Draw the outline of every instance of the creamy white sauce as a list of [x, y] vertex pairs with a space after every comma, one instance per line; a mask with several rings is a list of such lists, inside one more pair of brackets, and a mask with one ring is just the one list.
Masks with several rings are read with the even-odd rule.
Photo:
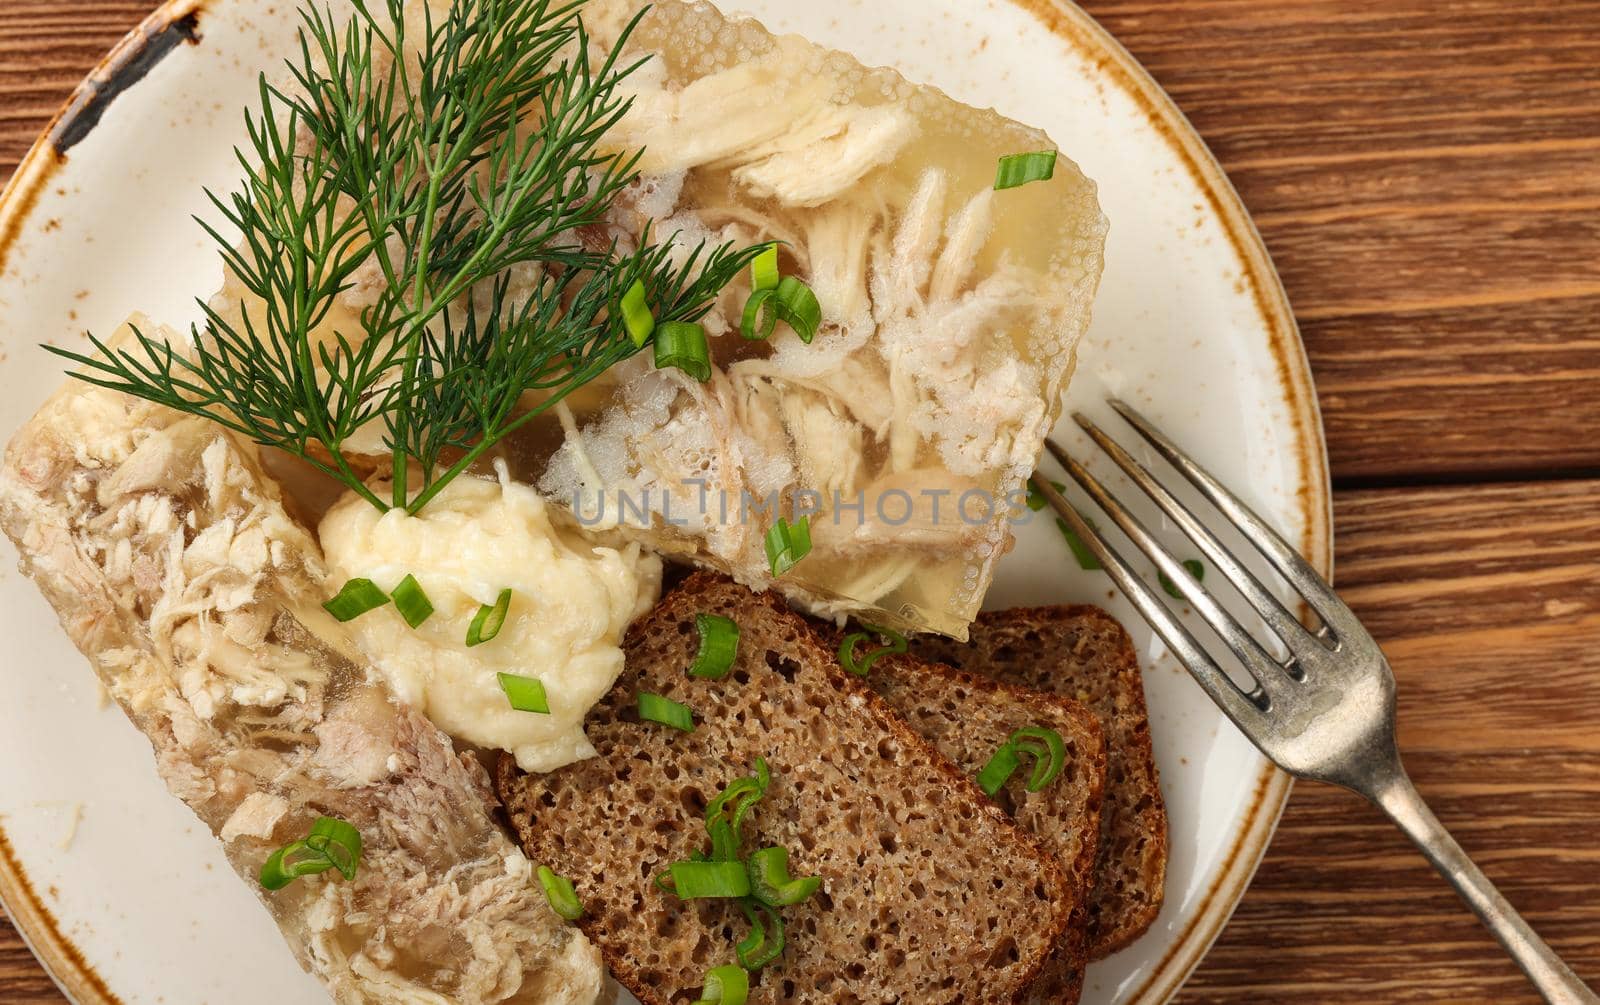
[[[624, 664], [619, 642], [628, 625], [652, 606], [660, 593], [661, 561], [631, 545], [624, 550], [596, 546], [552, 524], [548, 506], [531, 488], [508, 481], [503, 472], [500, 482], [457, 477], [415, 517], [396, 510], [384, 514], [352, 493], [339, 501], [323, 519], [319, 532], [330, 570], [330, 594], [352, 577], [366, 577], [389, 592], [408, 574], [414, 575], [436, 610], [426, 623], [413, 630], [392, 605], [365, 614], [347, 626], [358, 644], [384, 675], [395, 693], [451, 736], [481, 747], [511, 751], [524, 771], [549, 771], [595, 754], [582, 729], [584, 715], [612, 687]], [[497, 678], [499, 671], [541, 680], [550, 705], [550, 715], [512, 710]], [[465, 642], [470, 623], [482, 605], [492, 604], [506, 587], [513, 591], [508, 618], [495, 639], [470, 649]]]

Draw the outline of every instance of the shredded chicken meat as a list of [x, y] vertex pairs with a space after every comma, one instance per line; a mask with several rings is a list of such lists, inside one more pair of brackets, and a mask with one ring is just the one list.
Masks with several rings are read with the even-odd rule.
[[222, 839], [229, 860], [249, 883], [275, 848], [304, 837], [318, 815], [339, 816], [362, 831], [365, 854], [354, 882], [329, 872], [262, 895], [299, 960], [340, 1003], [588, 1005], [600, 991], [603, 970], [596, 949], [548, 908], [528, 861], [496, 825], [484, 769], [418, 713], [395, 702], [322, 607], [324, 572], [317, 543], [287, 512], [253, 449], [214, 424], [70, 380], [12, 440], [0, 476], [0, 524], [18, 546], [23, 562], [113, 697], [150, 740], [162, 779]]
[[[636, 359], [608, 375], [608, 396], [565, 415], [562, 446], [527, 465], [543, 490], [588, 510], [592, 524], [728, 571], [754, 587], [776, 586], [819, 613], [867, 612], [889, 624], [963, 634], [1009, 541], [1007, 499], [1021, 489], [1057, 411], [1100, 272], [1105, 226], [1092, 183], [1062, 157], [1052, 182], [999, 193], [992, 189], [997, 156], [1052, 147], [1045, 135], [793, 37], [774, 37], [754, 21], [727, 19], [707, 5], [664, 0], [643, 17], [631, 45], [656, 57], [628, 78], [632, 109], [607, 139], [619, 148], [642, 151], [643, 180], [612, 216], [620, 233], [635, 232], [642, 221], [692, 241], [783, 241], [783, 269], [808, 281], [823, 308], [823, 327], [809, 345], [784, 328], [766, 344], [745, 342], [736, 329], [749, 284], [735, 285], [706, 322], [717, 368], [706, 385]], [[774, 585], [768, 571], [763, 538], [775, 517], [809, 511], [816, 551]], [[639, 7], [635, 0], [592, 0], [585, 12], [601, 49]], [[740, 507], [747, 496], [764, 502], [777, 491], [780, 506]]]

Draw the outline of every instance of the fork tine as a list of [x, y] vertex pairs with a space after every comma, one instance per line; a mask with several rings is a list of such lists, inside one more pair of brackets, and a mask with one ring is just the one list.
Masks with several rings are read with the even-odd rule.
[[1341, 632], [1360, 632], [1359, 621], [1316, 570], [1272, 527], [1214, 477], [1180, 449], [1145, 417], [1121, 400], [1111, 399], [1109, 403], [1148, 442], [1236, 526], [1286, 580], [1313, 608], [1326, 626], [1331, 626], [1336, 642]]
[[1074, 413], [1074, 420], [1195, 544], [1220, 572], [1251, 604], [1271, 629], [1292, 653], [1298, 655], [1302, 645], [1313, 642], [1313, 636], [1273, 593], [1228, 550], [1215, 535], [1142, 464], [1084, 414]]
[[1215, 597], [1212, 593], [1191, 577], [1175, 556], [1163, 546], [1140, 520], [1118, 500], [1091, 474], [1052, 440], [1046, 439], [1046, 447], [1067, 469], [1071, 476], [1117, 524], [1139, 549], [1159, 567], [1180, 590], [1200, 615], [1244, 665], [1259, 687], [1270, 694], [1282, 692], [1281, 677], [1287, 672]]
[[1118, 587], [1191, 673], [1197, 682], [1227, 715], [1249, 736], [1254, 736], [1262, 721], [1264, 695], [1259, 686], [1251, 692], [1245, 693], [1226, 675], [1186, 628], [1139, 575], [1046, 479], [1033, 478], [1033, 485], [1089, 548]]

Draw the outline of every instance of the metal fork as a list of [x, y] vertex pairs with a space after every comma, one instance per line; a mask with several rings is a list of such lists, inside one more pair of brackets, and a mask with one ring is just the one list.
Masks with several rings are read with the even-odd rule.
[[1425, 804], [1402, 767], [1395, 739], [1395, 679], [1377, 643], [1324, 579], [1277, 532], [1135, 410], [1118, 400], [1109, 404], [1250, 542], [1307, 604], [1321, 625], [1309, 630], [1151, 471], [1083, 414], [1073, 416], [1079, 425], [1191, 540], [1254, 609], [1289, 657], [1280, 661], [1205, 588], [1100, 481], [1052, 440], [1046, 445], [1072, 478], [1179, 590], [1247, 671], [1252, 685], [1240, 688], [1206, 651], [1161, 598], [1093, 526], [1042, 477], [1032, 483], [1088, 547], [1115, 582], [1221, 709], [1268, 758], [1293, 775], [1337, 784], [1362, 795], [1383, 810], [1459, 892], [1549, 1002], [1561, 1005], [1600, 1005], [1598, 998], [1531, 928], [1457, 844]]

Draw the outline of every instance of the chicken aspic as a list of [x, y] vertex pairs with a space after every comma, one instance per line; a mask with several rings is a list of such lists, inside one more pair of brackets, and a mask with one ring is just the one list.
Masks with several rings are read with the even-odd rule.
[[[727, 571], [754, 588], [775, 583], [764, 547], [775, 519], [808, 516], [813, 551], [775, 584], [819, 613], [859, 612], [895, 626], [964, 636], [1004, 551], [1024, 482], [1056, 416], [1100, 274], [1106, 224], [1092, 184], [1063, 156], [1048, 183], [996, 191], [996, 164], [1009, 154], [1055, 149], [1045, 134], [792, 36], [776, 38], [755, 21], [729, 19], [707, 4], [655, 3], [634, 30], [628, 52], [654, 56], [624, 82], [634, 105], [606, 141], [642, 152], [642, 180], [612, 212], [615, 236], [627, 241], [644, 229], [712, 242], [781, 240], [781, 267], [810, 283], [823, 319], [810, 344], [781, 325], [767, 342], [739, 337], [750, 282], [731, 285], [706, 321], [715, 366], [704, 384], [635, 358], [568, 403], [563, 442], [546, 463], [549, 436], [533, 437], [524, 462], [544, 492], [577, 507], [584, 522]], [[593, 0], [585, 13], [601, 49], [640, 6], [633, 0]]]
[[[551, 910], [533, 877], [535, 868], [495, 823], [485, 770], [415, 709], [399, 703], [323, 606], [326, 572], [317, 542], [285, 509], [254, 448], [213, 423], [72, 380], [11, 440], [0, 475], [0, 526], [18, 546], [24, 565], [114, 700], [151, 742], [162, 779], [220, 839], [229, 859], [271, 909], [299, 961], [343, 1005], [589, 1004], [602, 987], [597, 950]], [[269, 892], [257, 883], [273, 850], [303, 839], [321, 816], [335, 817], [360, 831], [359, 867], [348, 882], [332, 871]]]
[[[587, 530], [730, 573], [752, 588], [777, 587], [816, 614], [859, 614], [888, 626], [963, 636], [1010, 541], [1027, 477], [1059, 410], [1100, 277], [1106, 225], [1092, 182], [1062, 155], [1047, 182], [996, 190], [996, 167], [1004, 157], [1056, 151], [1046, 134], [799, 38], [774, 36], [753, 19], [729, 19], [709, 5], [660, 0], [642, 14], [638, 0], [589, 0], [581, 6], [593, 64], [601, 64], [631, 24], [622, 63], [649, 57], [622, 80], [616, 95], [633, 105], [602, 137], [600, 150], [638, 159], [639, 176], [577, 240], [627, 253], [649, 240], [669, 243], [680, 266], [695, 249], [780, 242], [779, 272], [807, 283], [821, 313], [810, 342], [782, 323], [765, 340], [740, 337], [753, 280], [742, 274], [722, 288], [703, 324], [712, 366], [706, 381], [634, 354], [553, 405], [539, 392], [525, 395], [523, 408], [548, 410], [497, 447], [515, 475], [570, 511]], [[360, 269], [316, 324], [319, 340], [361, 330], [360, 318], [385, 294], [385, 274], [375, 257]], [[805, 521], [812, 549], [804, 560], [776, 576], [766, 548], [777, 519]], [[390, 464], [383, 426], [374, 421], [342, 445], [354, 464], [382, 476]], [[258, 307], [232, 274], [212, 306], [228, 318]], [[512, 294], [538, 287], [547, 266], [531, 261], [508, 270]], [[406, 14], [418, 35], [427, 10], [443, 19], [451, 0], [410, 0]], [[492, 311], [498, 288], [486, 282], [456, 303]]]

